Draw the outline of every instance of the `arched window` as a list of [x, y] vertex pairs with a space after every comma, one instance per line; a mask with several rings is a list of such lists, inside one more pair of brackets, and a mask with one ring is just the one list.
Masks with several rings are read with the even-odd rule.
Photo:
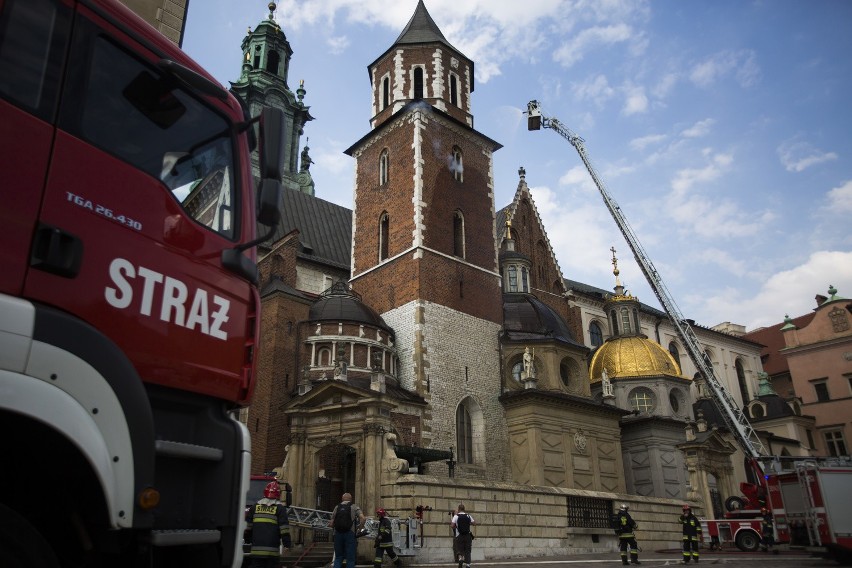
[[414, 88], [413, 99], [422, 99], [424, 95], [424, 82], [423, 67], [415, 67], [413, 73], [413, 84]]
[[572, 388], [572, 386], [576, 386], [580, 377], [579, 365], [573, 359], [566, 357], [562, 359], [560, 366], [560, 378], [563, 384], [567, 388]]
[[383, 110], [389, 106], [390, 99], [389, 82], [389, 77], [385, 77], [382, 82], [382, 103], [381, 110]]
[[383, 149], [380, 155], [379, 172], [379, 185], [384, 186], [388, 183], [389, 167], [388, 149]]
[[454, 243], [453, 254], [458, 257], [465, 258], [465, 243], [464, 218], [461, 211], [456, 210], [454, 213], [453, 222], [453, 233]]
[[525, 293], [529, 293], [529, 280], [528, 269], [525, 267], [521, 267], [521, 275], [522, 279], [521, 286], [521, 291]]
[[593, 347], [600, 347], [603, 343], [603, 336], [602, 331], [599, 325], [595, 322], [591, 322], [589, 326], [589, 331], [590, 341]]
[[615, 310], [611, 310], [610, 315], [611, 324], [612, 328], [612, 332], [613, 336], [619, 335], [618, 321]]
[[463, 181], [463, 173], [464, 169], [463, 162], [463, 156], [460, 147], [453, 147], [450, 168], [453, 174], [455, 180], [461, 182]]
[[672, 341], [668, 346], [668, 350], [671, 355], [680, 368], [681, 365], [679, 351], [676, 343]]
[[270, 51], [267, 56], [267, 60], [266, 71], [273, 74], [278, 74], [280, 59], [279, 54], [275, 51]]
[[735, 360], [735, 369], [736, 373], [743, 404], [746, 404], [750, 400], [745, 373], [740, 359]]
[[388, 258], [389, 252], [388, 239], [389, 241], [389, 217], [386, 211], [380, 216], [379, 231], [379, 261], [382, 261]]
[[258, 69], [260, 68], [261, 58], [261, 48], [260, 44], [255, 46], [255, 51], [253, 61], [253, 67], [254, 69]]
[[507, 292], [517, 292], [518, 290], [517, 271], [517, 267], [513, 265], [510, 265], [507, 270], [508, 280], [508, 285]]
[[459, 405], [456, 414], [456, 432], [458, 455], [456, 460], [460, 463], [473, 463], [473, 456], [472, 423], [470, 413], [464, 405]]
[[456, 442], [458, 450], [457, 461], [461, 464], [480, 464], [484, 462], [485, 448], [484, 421], [482, 412], [477, 402], [472, 397], [467, 397], [460, 402], [456, 412]]
[[459, 106], [458, 95], [458, 82], [457, 77], [453, 74], [451, 74], [450, 79], [450, 101], [452, 105]]
[[622, 330], [623, 334], [628, 334], [632, 333], [629, 311], [626, 307], [620, 309], [621, 314], [622, 326]]
[[332, 358], [331, 349], [327, 348], [320, 348], [317, 353], [317, 366], [332, 366]]

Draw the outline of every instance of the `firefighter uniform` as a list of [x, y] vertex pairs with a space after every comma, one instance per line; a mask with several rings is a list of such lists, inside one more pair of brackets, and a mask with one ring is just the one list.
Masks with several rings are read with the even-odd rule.
[[688, 506], [684, 506], [683, 513], [679, 519], [682, 525], [683, 553], [683, 563], [686, 564], [692, 559], [697, 563], [699, 562], [699, 543], [702, 532], [701, 523]]
[[253, 506], [249, 508], [246, 514], [247, 530], [251, 532], [251, 566], [259, 568], [278, 567], [280, 560], [279, 547], [282, 542], [285, 548], [291, 548], [288, 516], [286, 507], [281, 501], [271, 498], [263, 498]]
[[[772, 513], [765, 508], [762, 508], [761, 512], [763, 517], [761, 525], [761, 546], [763, 552], [768, 552], [774, 544], [774, 526]], [[777, 549], [772, 552], [777, 554]]]
[[395, 566], [399, 567], [401, 562], [400, 558], [396, 555], [392, 538], [392, 527], [390, 519], [386, 515], [384, 509], [380, 509], [376, 512], [380, 519], [379, 522], [378, 535], [375, 541], [375, 554], [373, 563], [375, 568], [380, 568], [382, 564], [384, 554], [387, 553], [388, 557], [393, 561]]
[[630, 562], [634, 564], [640, 564], [638, 557], [638, 547], [634, 532], [638, 526], [629, 514], [627, 505], [622, 506], [616, 518], [616, 532], [618, 533], [620, 545], [620, 554], [623, 565], [628, 565], [628, 548], [629, 550]]

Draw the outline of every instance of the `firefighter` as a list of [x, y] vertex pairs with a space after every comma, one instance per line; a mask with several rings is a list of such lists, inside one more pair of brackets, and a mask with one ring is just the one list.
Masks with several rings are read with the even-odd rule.
[[246, 511], [247, 530], [251, 536], [251, 568], [277, 568], [280, 564], [280, 555], [279, 548], [282, 542], [285, 550], [290, 550], [291, 544], [287, 508], [280, 500], [280, 488], [277, 481], [270, 481], [264, 489], [264, 497]]
[[395, 554], [392, 536], [392, 526], [385, 509], [380, 508], [376, 510], [376, 514], [379, 520], [378, 534], [375, 540], [375, 555], [373, 563], [375, 568], [379, 568], [382, 566], [383, 556], [385, 552], [398, 568], [401, 564], [401, 559]]
[[774, 541], [774, 524], [772, 514], [765, 506], [761, 510], [762, 519], [761, 526], [761, 545], [762, 551], [766, 553], [771, 549], [774, 554], [778, 554], [778, 549], [773, 549]]
[[683, 555], [683, 563], [688, 564], [691, 559], [698, 563], [699, 561], [699, 552], [698, 548], [700, 537], [702, 533], [701, 523], [693, 513], [689, 504], [683, 505], [683, 512], [679, 519], [682, 525]]
[[616, 517], [616, 531], [619, 535], [621, 560], [624, 565], [628, 565], [628, 547], [629, 549], [630, 563], [637, 564], [641, 564], [638, 558], [638, 547], [634, 532], [638, 526], [629, 513], [629, 508], [627, 504], [622, 504]]

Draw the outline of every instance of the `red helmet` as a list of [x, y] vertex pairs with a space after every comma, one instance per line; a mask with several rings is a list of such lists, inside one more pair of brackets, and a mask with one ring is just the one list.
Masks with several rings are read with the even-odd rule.
[[692, 509], [691, 508], [688, 504], [684, 504], [682, 508], [684, 511]]
[[376, 515], [381, 519], [388, 515], [387, 514], [386, 510], [384, 508], [380, 508], [376, 510]]
[[277, 481], [270, 481], [266, 486], [264, 490], [264, 497], [272, 499], [279, 499], [281, 494], [280, 488]]

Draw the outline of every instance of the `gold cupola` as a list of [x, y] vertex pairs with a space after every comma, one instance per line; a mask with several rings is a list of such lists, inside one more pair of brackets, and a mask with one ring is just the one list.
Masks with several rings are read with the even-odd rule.
[[611, 248], [615, 279], [614, 295], [608, 295], [605, 299], [604, 307], [611, 331], [611, 337], [595, 351], [590, 364], [589, 373], [591, 383], [600, 382], [605, 368], [608, 379], [648, 378], [660, 376], [681, 377], [680, 368], [670, 353], [657, 343], [649, 339], [641, 331], [639, 314], [640, 302], [626, 290], [620, 281], [615, 248]]

